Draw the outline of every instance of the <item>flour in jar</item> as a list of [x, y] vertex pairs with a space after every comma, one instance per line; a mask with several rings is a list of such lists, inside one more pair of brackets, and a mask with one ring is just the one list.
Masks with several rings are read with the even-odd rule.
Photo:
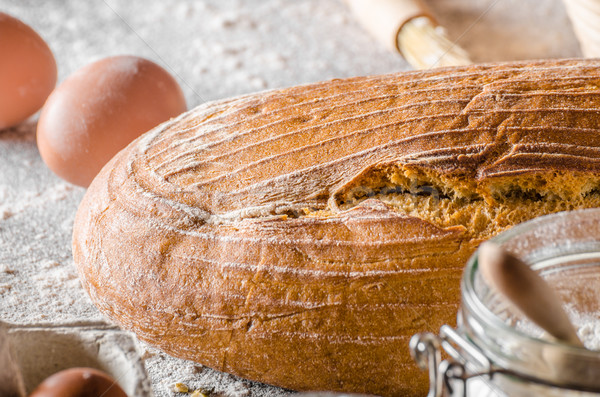
[[572, 308], [567, 308], [567, 312], [569, 315], [573, 324], [577, 330], [577, 334], [584, 345], [588, 350], [599, 351], [600, 353], [600, 313], [586, 314], [577, 313]]

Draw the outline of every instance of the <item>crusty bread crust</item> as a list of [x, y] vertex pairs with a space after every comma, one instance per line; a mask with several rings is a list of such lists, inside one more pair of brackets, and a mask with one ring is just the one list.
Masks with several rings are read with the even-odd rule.
[[481, 241], [517, 223], [545, 213], [600, 205], [600, 60], [562, 60], [484, 65], [337, 80], [207, 103], [150, 131], [118, 154], [93, 181], [78, 211], [74, 226], [73, 252], [83, 285], [101, 311], [146, 341], [171, 354], [251, 379], [294, 389], [325, 389], [391, 395], [420, 395], [427, 388], [426, 374], [415, 368], [408, 351], [408, 339], [418, 331], [437, 331], [443, 323], [454, 323], [460, 296], [459, 280], [464, 263]]

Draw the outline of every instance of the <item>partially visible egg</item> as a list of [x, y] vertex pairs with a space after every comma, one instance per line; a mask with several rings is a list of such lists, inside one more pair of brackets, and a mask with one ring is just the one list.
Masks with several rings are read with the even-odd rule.
[[44, 380], [30, 395], [30, 397], [128, 397], [122, 389], [115, 380], [103, 372], [92, 368], [71, 368], [54, 374]]
[[37, 143], [42, 158], [51, 170], [64, 179], [74, 184], [87, 187], [103, 166], [118, 152], [143, 133], [186, 110], [185, 98], [176, 80], [165, 70], [151, 61], [133, 56], [116, 56], [103, 59], [83, 67], [63, 81], [49, 97], [41, 112], [37, 129]]
[[39, 110], [55, 86], [57, 77], [57, 67], [52, 52], [44, 41], [32, 28], [15, 18], [0, 12], [0, 129], [11, 127], [25, 120]]

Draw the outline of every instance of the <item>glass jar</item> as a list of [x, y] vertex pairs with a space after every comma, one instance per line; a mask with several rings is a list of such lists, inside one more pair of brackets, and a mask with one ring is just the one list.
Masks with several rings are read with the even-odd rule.
[[[462, 294], [456, 329], [443, 325], [438, 336], [430, 333], [416, 334], [410, 342], [411, 353], [421, 367], [430, 371], [430, 391], [428, 397], [447, 396], [587, 396], [600, 394], [600, 352], [572, 346], [552, 339], [522, 315], [501, 295], [490, 289], [478, 270], [477, 253], [467, 263], [462, 280]], [[600, 208], [551, 214], [518, 225], [490, 239], [524, 260], [548, 282], [562, 299], [580, 337], [589, 349], [600, 350]]]

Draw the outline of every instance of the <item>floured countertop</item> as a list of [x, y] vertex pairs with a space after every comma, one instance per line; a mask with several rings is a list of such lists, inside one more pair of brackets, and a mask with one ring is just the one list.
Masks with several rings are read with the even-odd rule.
[[[357, 23], [341, 0], [194, 0], [152, 1], [0, 0], [0, 11], [7, 12], [33, 27], [48, 43], [57, 60], [60, 82], [77, 69], [91, 62], [111, 55], [126, 54], [142, 56], [157, 62], [176, 77], [185, 93], [189, 108], [208, 101], [268, 89], [349, 76], [387, 73], [411, 69], [403, 59], [372, 39]], [[79, 284], [71, 253], [72, 220], [85, 190], [58, 179], [46, 168], [39, 155], [35, 142], [35, 118], [17, 127], [0, 131], [0, 321], [21, 324], [101, 325], [107, 321], [93, 306]], [[428, 0], [431, 11], [475, 61], [491, 61], [580, 56], [580, 50], [560, 0]], [[279, 396], [287, 393], [279, 389], [253, 383], [188, 362], [171, 358], [141, 344], [156, 397], [174, 395], [171, 385], [176, 382], [186, 383], [191, 389], [202, 388], [224, 396]]]

